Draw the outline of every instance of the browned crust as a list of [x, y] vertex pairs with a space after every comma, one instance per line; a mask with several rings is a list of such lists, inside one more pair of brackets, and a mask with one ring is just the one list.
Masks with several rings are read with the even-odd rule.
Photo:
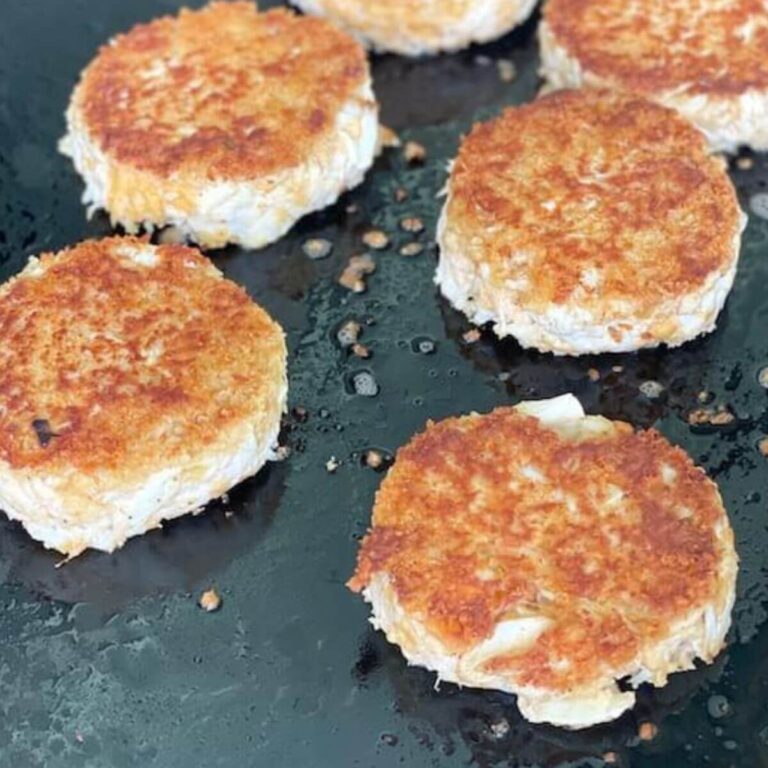
[[[272, 422], [284, 381], [285, 350], [282, 329], [235, 284], [222, 278], [198, 251], [178, 245], [162, 245], [155, 250], [158, 262], [153, 268], [137, 267], [119, 254], [121, 246], [142, 246], [144, 242], [133, 237], [84, 242], [56, 254], [43, 254], [40, 262], [48, 269], [41, 278], [26, 273], [4, 285], [0, 292], [0, 456], [14, 468], [49, 473], [68, 468], [87, 473], [130, 473], [168, 465], [176, 457], [193, 457], [242, 420]], [[37, 420], [46, 420], [55, 436], [43, 447], [32, 424]], [[161, 344], [163, 353], [152, 363], [151, 354]]]
[[[652, 94], [685, 86], [689, 92], [729, 97], [743, 93], [749, 89], [768, 90], [768, 20], [763, 0], [730, 0], [726, 3], [712, 0], [548, 0], [544, 10], [544, 17], [560, 45], [579, 61], [583, 69], [639, 93]], [[758, 24], [751, 38], [746, 37], [744, 31], [752, 19]]]
[[164, 17], [136, 27], [105, 45], [83, 74], [74, 98], [83, 114], [90, 137], [114, 160], [164, 177], [186, 173], [209, 179], [250, 179], [304, 163], [310, 158], [318, 142], [333, 129], [336, 113], [357, 94], [369, 77], [364, 49], [350, 37], [321, 19], [298, 16], [284, 9], [258, 13], [251, 2], [214, 2], [199, 11], [182, 10], [178, 17]]
[[[604, 435], [576, 442], [563, 439], [533, 418], [506, 407], [483, 416], [474, 415], [432, 423], [400, 451], [376, 498], [372, 529], [361, 545], [356, 573], [348, 585], [357, 592], [365, 588], [376, 573], [386, 572], [405, 611], [421, 620], [453, 652], [464, 653], [489, 636], [499, 620], [532, 613], [552, 617], [557, 623], [529, 651], [493, 660], [492, 669], [512, 669], [519, 684], [563, 690], [595, 678], [602, 668], [616, 669], [634, 659], [639, 646], [663, 637], [673, 622], [718, 597], [718, 569], [724, 550], [714, 531], [725, 515], [716, 486], [679, 450], [654, 431], [636, 433], [621, 422]], [[527, 465], [546, 475], [546, 482], [538, 484], [520, 474]], [[617, 507], [605, 503], [616, 485], [627, 495]], [[678, 472], [674, 484], [666, 486], [660, 474], [664, 464]], [[577, 515], [554, 492], [573, 500]], [[558, 657], [571, 660], [568, 669], [556, 664]], [[677, 514], [683, 507], [691, 513], [687, 518]]]
[[[463, 141], [450, 180], [451, 195], [447, 211], [449, 228], [473, 247], [469, 255], [490, 272], [489, 279], [498, 286], [527, 276], [529, 285], [519, 298], [520, 304], [535, 310], [569, 302], [593, 312], [611, 314], [613, 302], [624, 314], [643, 318], [654, 313], [661, 301], [679, 298], [703, 288], [708, 278], [726, 271], [735, 260], [734, 241], [740, 230], [740, 213], [736, 196], [721, 160], [709, 154], [702, 135], [674, 112], [642, 99], [592, 89], [584, 91], [561, 91], [527, 105], [509, 109], [496, 119], [476, 126]], [[591, 290], [582, 276], [591, 269], [601, 277], [598, 290]]]

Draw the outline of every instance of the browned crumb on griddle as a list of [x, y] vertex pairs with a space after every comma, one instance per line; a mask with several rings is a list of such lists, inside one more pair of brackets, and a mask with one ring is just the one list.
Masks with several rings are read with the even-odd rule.
[[404, 217], [400, 222], [400, 228], [404, 231], [414, 234], [418, 234], [424, 230], [424, 223], [420, 218], [413, 216]]
[[200, 596], [198, 601], [199, 607], [209, 613], [219, 610], [222, 604], [222, 600], [216, 589], [211, 588], [204, 591]]
[[384, 456], [379, 450], [371, 449], [365, 452], [364, 458], [365, 464], [372, 469], [380, 469], [384, 463]]
[[305, 255], [312, 260], [318, 260], [323, 259], [329, 256], [332, 250], [332, 244], [329, 240], [321, 238], [311, 238], [304, 242], [302, 249]]
[[695, 426], [704, 425], [721, 426], [725, 426], [733, 423], [736, 418], [728, 406], [722, 405], [715, 408], [702, 408], [691, 411], [688, 415], [688, 424]]
[[355, 293], [361, 293], [367, 289], [365, 278], [375, 272], [376, 266], [374, 261], [369, 254], [364, 254], [351, 257], [347, 266], [342, 273], [339, 279], [339, 284]]
[[427, 157], [427, 149], [420, 143], [414, 140], [410, 140], [405, 143], [403, 150], [403, 154], [404, 158], [408, 164], [415, 165], [421, 164], [425, 162]]
[[385, 249], [389, 246], [390, 240], [387, 234], [381, 230], [374, 229], [368, 231], [363, 235], [362, 240], [366, 246], [375, 250], [381, 250]]
[[339, 343], [343, 347], [349, 347], [353, 345], [357, 342], [362, 330], [362, 325], [355, 320], [346, 320], [341, 326], [337, 332], [336, 337]]

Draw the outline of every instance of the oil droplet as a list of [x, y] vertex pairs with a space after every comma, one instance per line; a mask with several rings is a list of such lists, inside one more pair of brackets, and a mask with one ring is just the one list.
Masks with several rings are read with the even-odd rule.
[[426, 355], [433, 354], [436, 350], [436, 342], [432, 339], [425, 336], [417, 337], [412, 340], [411, 345], [412, 350], [417, 353]]
[[377, 395], [379, 391], [379, 386], [373, 374], [369, 371], [361, 370], [352, 374], [349, 381], [350, 385], [351, 393], [361, 396], [368, 397], [373, 397]]
[[664, 386], [657, 381], [649, 380], [643, 382], [638, 386], [641, 393], [650, 399], [656, 399], [660, 397], [664, 390]]
[[708, 700], [707, 705], [707, 709], [710, 716], [714, 719], [719, 719], [725, 717], [731, 713], [731, 705], [729, 701], [725, 696], [719, 695], [712, 695]]

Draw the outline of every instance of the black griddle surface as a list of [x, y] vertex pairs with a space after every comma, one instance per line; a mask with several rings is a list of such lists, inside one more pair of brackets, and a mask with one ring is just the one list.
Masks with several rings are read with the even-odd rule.
[[[495, 44], [415, 63], [387, 55], [374, 60], [375, 83], [386, 123], [429, 148], [424, 168], [408, 168], [397, 151], [387, 151], [363, 185], [331, 209], [303, 220], [282, 241], [259, 253], [230, 249], [212, 254], [218, 266], [268, 309], [288, 331], [292, 404], [310, 411], [305, 424], [287, 417], [284, 433], [294, 455], [232, 491], [230, 503], [217, 502], [201, 517], [184, 519], [130, 543], [113, 557], [92, 552], [61, 568], [15, 524], [0, 522], [0, 766], [171, 768], [269, 766], [598, 766], [609, 751], [625, 766], [768, 766], [768, 462], [756, 448], [768, 429], [768, 392], [757, 383], [758, 371], [768, 363], [768, 221], [751, 212], [735, 287], [716, 333], [679, 350], [569, 360], [536, 354], [486, 333], [472, 346], [461, 338], [469, 324], [437, 297], [432, 281], [436, 256], [432, 239], [446, 163], [471, 122], [533, 97], [537, 87], [534, 21]], [[663, 690], [641, 689], [637, 708], [612, 725], [574, 733], [523, 722], [511, 696], [435, 685], [432, 673], [407, 667], [400, 653], [367, 625], [368, 608], [345, 588], [381, 475], [361, 465], [360, 454], [371, 446], [391, 454], [429, 419], [559, 394], [574, 391], [589, 412], [658, 428], [689, 451], [720, 485], [736, 532], [741, 567], [731, 644], [714, 665], [674, 677]], [[82, 186], [68, 160], [55, 153], [68, 96], [80, 70], [110, 35], [179, 6], [177, 1], [0, 0], [0, 279], [19, 271], [29, 255], [111, 231], [104, 215], [87, 222], [80, 201]], [[351, 295], [334, 282], [350, 255], [363, 249], [359, 237], [372, 224], [392, 233], [393, 248], [375, 255], [378, 267], [365, 295]], [[753, 170], [732, 170], [744, 208], [767, 206], [768, 156], [755, 156]], [[689, 427], [687, 417], [704, 391], [738, 417], [728, 427]], [[346, 355], [334, 338], [339, 325], [351, 317], [360, 321], [374, 357], [364, 361]], [[404, 215], [425, 219], [424, 254], [404, 259], [396, 250], [414, 238], [397, 228]], [[335, 243], [331, 258], [310, 262], [300, 248], [307, 237], [327, 237]], [[360, 369], [372, 373], [380, 388], [375, 398], [356, 395], [349, 382]], [[221, 611], [206, 615], [196, 605], [197, 595], [213, 584], [225, 599]], [[511, 85], [500, 81], [495, 61], [513, 59], [519, 74]], [[637, 723], [650, 719], [659, 726], [656, 740], [640, 743]], [[649, 380], [663, 384], [662, 396], [649, 400], [638, 387]], [[411, 192], [406, 202], [392, 202], [398, 185]], [[434, 354], [418, 352], [420, 339], [434, 342]], [[342, 463], [333, 475], [324, 466], [333, 455]]]

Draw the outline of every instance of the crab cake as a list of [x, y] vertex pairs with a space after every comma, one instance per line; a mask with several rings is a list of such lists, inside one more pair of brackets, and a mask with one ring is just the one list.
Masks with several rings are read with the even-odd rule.
[[153, 246], [142, 240], [128, 237], [84, 242], [58, 253], [32, 258], [24, 270], [0, 289], [0, 508], [46, 546], [73, 557], [89, 547], [107, 551], [120, 547], [128, 538], [160, 526], [161, 522], [196, 510], [260, 468], [272, 456], [286, 400], [286, 349], [282, 329], [239, 287], [229, 281], [197, 250], [177, 245]]
[[487, 42], [502, 36], [528, 18], [536, 4], [536, 0], [387, 0], [383, 2], [371, 2], [367, 0], [293, 0], [294, 4], [306, 12], [324, 16], [377, 50], [393, 52], [408, 56], [415, 56], [462, 49], [473, 43]]
[[634, 704], [636, 694], [616, 682], [664, 684], [671, 673], [692, 668], [697, 657], [710, 663], [722, 648], [730, 624], [738, 562], [730, 525], [717, 488], [681, 449], [671, 446], [657, 431], [636, 432], [627, 424], [585, 414], [573, 395], [428, 424], [426, 430], [401, 449], [376, 498], [371, 528], [360, 547], [357, 569], [348, 586], [372, 604], [372, 623], [400, 648], [409, 662], [436, 671], [439, 678], [466, 686], [497, 689], [518, 694], [518, 707], [528, 720], [579, 729], [615, 718]]
[[437, 229], [441, 253], [436, 278], [443, 294], [476, 323], [493, 322], [498, 336], [513, 335], [523, 346], [557, 354], [624, 352], [665, 343], [674, 347], [712, 330], [735, 278], [742, 231], [746, 222], [722, 159], [709, 153], [703, 135], [673, 111], [640, 98], [594, 89], [561, 91], [524, 106], [505, 111], [498, 119], [476, 126], [462, 144], [447, 186], [448, 197]]
[[301, 216], [334, 203], [344, 191], [360, 183], [373, 160], [378, 138], [378, 113], [364, 50], [356, 41], [327, 22], [278, 9], [259, 14], [251, 2], [214, 2], [199, 11], [182, 10], [178, 17], [166, 17], [135, 27], [103, 47], [81, 76], [67, 111], [68, 133], [59, 145], [85, 180], [84, 201], [91, 210], [102, 208], [127, 231], [171, 225], [204, 247], [218, 247], [230, 242], [257, 249], [281, 237]]
[[762, 0], [548, 0], [540, 27], [541, 71], [551, 88], [604, 86], [642, 95], [676, 109], [705, 132], [714, 150], [734, 152], [742, 144], [757, 150], [768, 150], [768, 8]]

